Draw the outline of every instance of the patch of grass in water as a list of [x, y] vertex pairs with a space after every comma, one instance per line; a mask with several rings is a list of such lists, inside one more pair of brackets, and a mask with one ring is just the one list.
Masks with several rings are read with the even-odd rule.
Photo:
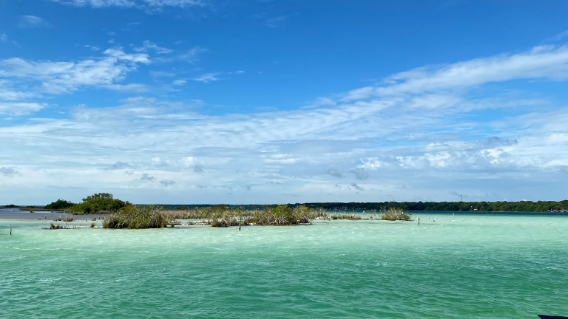
[[60, 216], [53, 220], [56, 221], [70, 222], [74, 221], [74, 218], [70, 216], [66, 216], [64, 217]]
[[395, 208], [388, 208], [390, 209], [382, 210], [381, 213], [382, 213], [381, 218], [383, 220], [395, 221], [397, 220], [406, 221], [410, 221], [412, 216], [412, 214], [408, 213], [403, 213], [405, 212], [401, 209]]
[[105, 218], [103, 222], [103, 228], [113, 228], [117, 229], [126, 228], [134, 229], [155, 228], [162, 228], [171, 223], [171, 220], [157, 209], [152, 206], [141, 207], [133, 205], [127, 205], [115, 213]]

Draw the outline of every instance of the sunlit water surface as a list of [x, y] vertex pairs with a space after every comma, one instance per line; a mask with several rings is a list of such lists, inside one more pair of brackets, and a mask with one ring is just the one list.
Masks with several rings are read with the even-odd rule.
[[[272, 227], [216, 228], [206, 227], [142, 230], [114, 230], [82, 228], [63, 230], [44, 230], [49, 221], [16, 221], [0, 220], [0, 318], [13, 318], [309, 318], [347, 317], [370, 318], [536, 318], [537, 314], [568, 315], [568, 216], [520, 216], [458, 215], [453, 222], [452, 215], [416, 214], [422, 218], [420, 227], [415, 222], [351, 221], [317, 221], [308, 226]], [[83, 221], [69, 224], [86, 226], [92, 223]], [[9, 224], [13, 226], [13, 235], [9, 236]]]

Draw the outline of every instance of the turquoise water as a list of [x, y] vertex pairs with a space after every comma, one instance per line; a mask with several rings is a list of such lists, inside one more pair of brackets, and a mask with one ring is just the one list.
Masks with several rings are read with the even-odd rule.
[[[461, 215], [455, 217], [418, 214], [422, 221], [420, 226], [413, 222], [353, 221], [317, 221], [311, 226], [266, 227], [220, 228], [202, 227], [144, 230], [115, 230], [95, 229], [43, 230], [46, 221], [0, 221], [0, 318], [322, 318], [335, 317], [368, 318], [536, 318], [537, 314], [568, 315], [568, 218], [564, 216], [495, 216]], [[13, 224], [13, 236], [8, 235], [8, 224]], [[73, 222], [69, 225], [87, 225], [91, 222]]]

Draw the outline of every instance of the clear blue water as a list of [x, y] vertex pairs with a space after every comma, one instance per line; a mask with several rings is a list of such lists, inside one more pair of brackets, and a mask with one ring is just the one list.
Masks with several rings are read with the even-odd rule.
[[[568, 315], [568, 218], [564, 216], [522, 216], [456, 215], [454, 222], [451, 215], [415, 214], [421, 217], [421, 225], [411, 222], [359, 221], [317, 221], [308, 226], [270, 227], [219, 228], [197, 227], [144, 230], [113, 230], [82, 228], [63, 230], [44, 230], [49, 221], [0, 221], [0, 318], [291, 318], [320, 318], [335, 317], [358, 318], [537, 318], [537, 314]], [[69, 224], [87, 227], [91, 222], [75, 222]], [[13, 236], [8, 236], [10, 223], [13, 227]]]

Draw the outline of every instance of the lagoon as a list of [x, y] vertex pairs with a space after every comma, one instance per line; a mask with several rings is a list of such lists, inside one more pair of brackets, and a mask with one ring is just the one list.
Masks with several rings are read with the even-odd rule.
[[[369, 318], [537, 318], [537, 314], [568, 315], [568, 217], [557, 215], [518, 215], [456, 214], [454, 222], [450, 214], [414, 213], [422, 218], [420, 226], [415, 222], [357, 221], [314, 221], [313, 225], [270, 227], [217, 228], [199, 227], [135, 230], [88, 229], [89, 222], [71, 222], [84, 228], [44, 231], [50, 220], [0, 220], [0, 318], [74, 318], [81, 317], [104, 318], [178, 318], [182, 317], [203, 318], [313, 318], [334, 317]], [[13, 236], [8, 236], [10, 223], [13, 227]]]

